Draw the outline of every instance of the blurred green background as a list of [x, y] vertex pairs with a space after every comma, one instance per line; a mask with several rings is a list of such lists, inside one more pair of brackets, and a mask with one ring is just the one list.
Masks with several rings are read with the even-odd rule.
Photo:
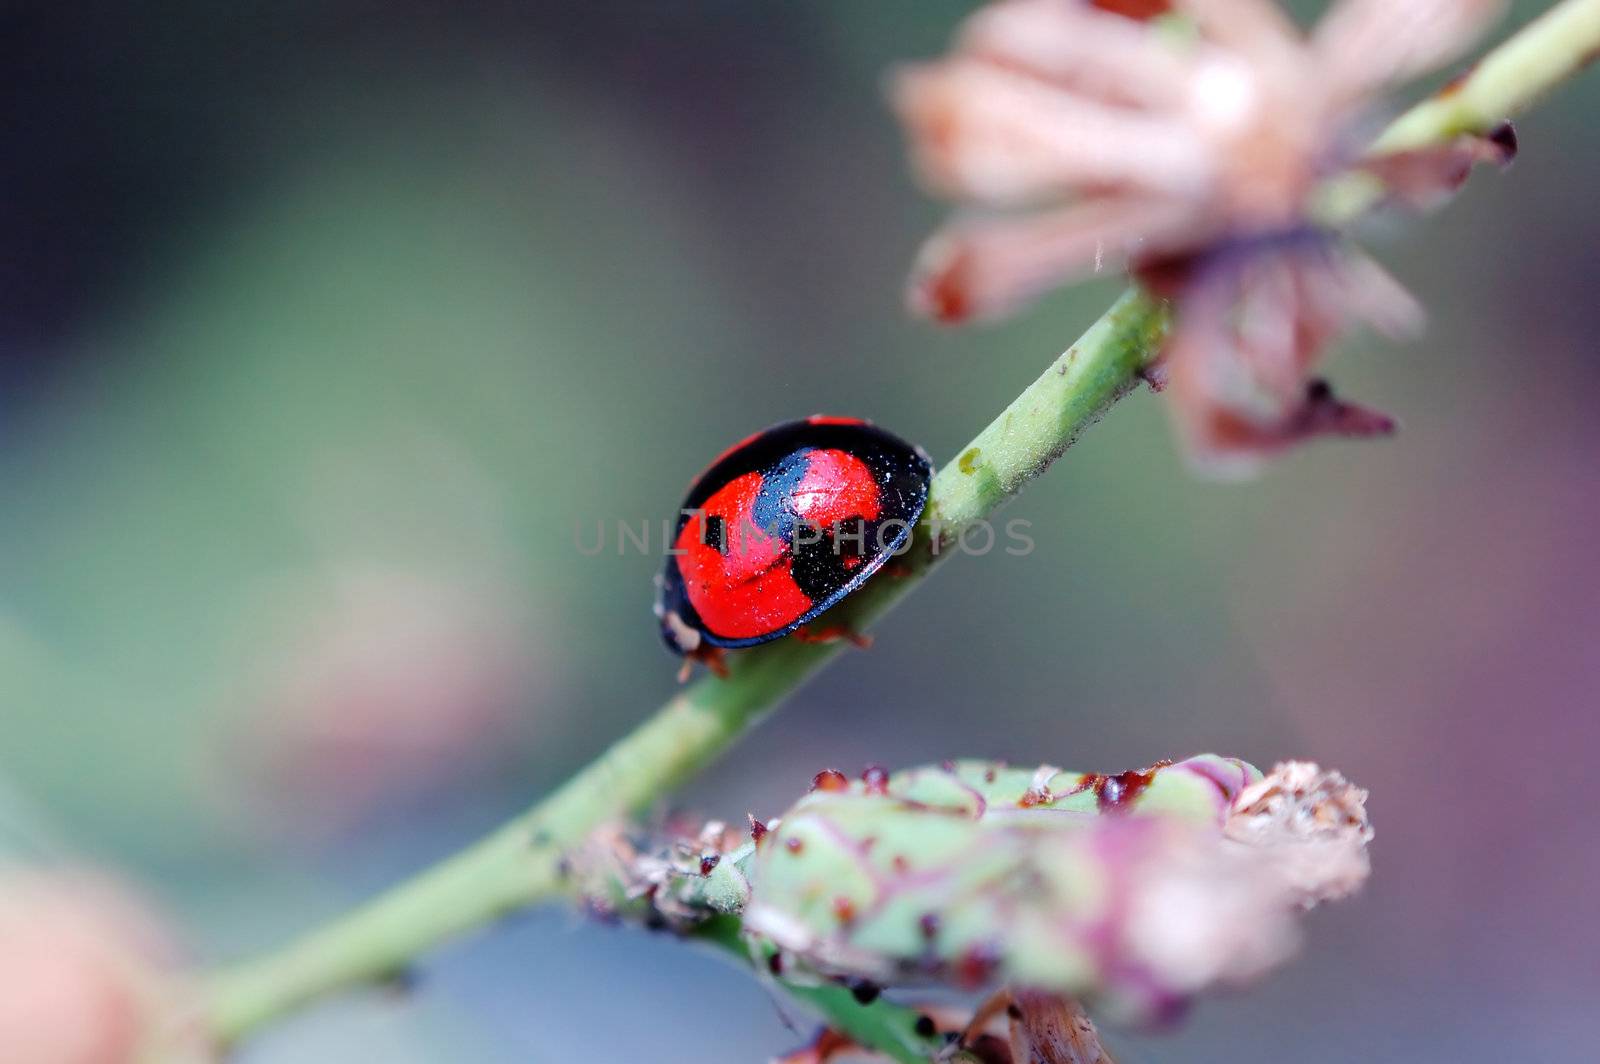
[[[577, 551], [576, 528], [661, 520], [710, 454], [764, 424], [818, 411], [868, 416], [947, 459], [1106, 305], [1115, 282], [1068, 291], [1004, 327], [940, 332], [903, 314], [900, 289], [914, 250], [945, 212], [913, 187], [880, 83], [894, 61], [936, 53], [969, 4], [920, 0], [473, 5], [337, 2], [9, 5], [0, 16], [0, 247], [0, 848], [77, 855], [121, 869], [178, 925], [197, 960], [229, 959], [272, 944], [460, 845], [564, 777], [672, 693], [674, 671], [649, 612], [655, 557]], [[1196, 482], [1174, 452], [1160, 401], [1142, 393], [1122, 405], [1004, 515], [1032, 521], [1035, 553], [957, 559], [881, 627], [872, 653], [846, 655], [682, 799], [724, 818], [778, 812], [819, 769], [978, 755], [1111, 771], [1208, 749], [1253, 760], [1310, 756], [1373, 789], [1376, 877], [1361, 899], [1312, 919], [1307, 953], [1261, 988], [1204, 1006], [1173, 1035], [1121, 1037], [1133, 1061], [1589, 1060], [1598, 1035], [1593, 885], [1600, 873], [1587, 754], [1600, 739], [1593, 692], [1600, 677], [1596, 383], [1600, 76], [1592, 76], [1519, 123], [1524, 154], [1508, 174], [1482, 173], [1441, 216], [1370, 233], [1369, 245], [1433, 310], [1431, 330], [1412, 347], [1354, 342], [1329, 367], [1344, 391], [1399, 414], [1404, 432], [1390, 443], [1317, 445], [1244, 486]], [[250, 1046], [245, 1061], [757, 1061], [799, 1040], [765, 990], [712, 957], [544, 912], [431, 959], [410, 1002], [362, 997], [297, 1017]]]

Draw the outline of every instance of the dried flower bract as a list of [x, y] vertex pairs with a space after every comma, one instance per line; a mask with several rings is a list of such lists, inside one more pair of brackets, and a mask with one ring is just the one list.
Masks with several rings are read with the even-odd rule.
[[[919, 171], [933, 190], [983, 208], [1025, 209], [1020, 213], [958, 219], [924, 248], [911, 289], [915, 308], [948, 322], [1003, 315], [1051, 288], [1109, 268], [1129, 267], [1146, 285], [1176, 302], [1175, 333], [1167, 349], [1175, 421], [1194, 458], [1214, 471], [1248, 471], [1265, 456], [1312, 436], [1386, 433], [1392, 422], [1307, 388], [1317, 362], [1330, 343], [1356, 323], [1395, 337], [1414, 329], [1421, 314], [1397, 283], [1314, 217], [1314, 193], [1325, 178], [1358, 166], [1359, 133], [1383, 89], [1456, 58], [1501, 11], [1501, 0], [1337, 0], [1311, 34], [1302, 33], [1270, 0], [1176, 0], [1172, 3], [1092, 3], [1085, 0], [1000, 0], [968, 18], [949, 57], [900, 70], [893, 83], [893, 102], [908, 128]], [[1458, 186], [1474, 161], [1509, 158], [1511, 140], [1490, 136], [1371, 162], [1371, 173], [1391, 189], [1394, 202], [1427, 206]]]

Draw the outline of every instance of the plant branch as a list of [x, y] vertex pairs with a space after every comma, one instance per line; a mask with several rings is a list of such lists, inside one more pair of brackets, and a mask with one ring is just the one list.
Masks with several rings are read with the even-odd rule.
[[[335, 922], [260, 960], [217, 975], [208, 986], [209, 1027], [224, 1046], [286, 1012], [334, 992], [396, 976], [419, 954], [457, 935], [562, 892], [562, 856], [600, 825], [644, 810], [703, 768], [835, 654], [841, 645], [782, 640], [732, 656], [727, 679], [706, 676], [677, 693], [657, 713], [538, 804], [483, 840]], [[1127, 293], [932, 480], [928, 505], [901, 574], [873, 581], [829, 618], [861, 631], [907, 594], [970, 528], [987, 517], [1054, 461], [1081, 431], [1138, 382], [1137, 372], [1157, 348], [1165, 329], [1166, 311], [1140, 294]]]

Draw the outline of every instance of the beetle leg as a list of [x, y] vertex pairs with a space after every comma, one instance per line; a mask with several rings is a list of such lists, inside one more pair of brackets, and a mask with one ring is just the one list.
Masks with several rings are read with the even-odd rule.
[[725, 651], [721, 648], [702, 643], [693, 650], [685, 652], [677, 677], [679, 683], [687, 683], [692, 674], [694, 663], [698, 662], [706, 666], [709, 671], [720, 679], [727, 679], [728, 673]]
[[794, 631], [793, 636], [799, 641], [805, 643], [827, 644], [842, 640], [847, 641], [859, 649], [870, 649], [874, 638], [869, 634], [859, 632], [842, 625], [819, 626], [803, 625]]

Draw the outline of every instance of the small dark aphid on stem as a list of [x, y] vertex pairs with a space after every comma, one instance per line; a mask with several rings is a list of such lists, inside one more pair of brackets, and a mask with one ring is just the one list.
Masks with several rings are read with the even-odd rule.
[[848, 986], [854, 999], [863, 1006], [868, 1005], [878, 999], [883, 989], [870, 981], [857, 979], [849, 982]]

